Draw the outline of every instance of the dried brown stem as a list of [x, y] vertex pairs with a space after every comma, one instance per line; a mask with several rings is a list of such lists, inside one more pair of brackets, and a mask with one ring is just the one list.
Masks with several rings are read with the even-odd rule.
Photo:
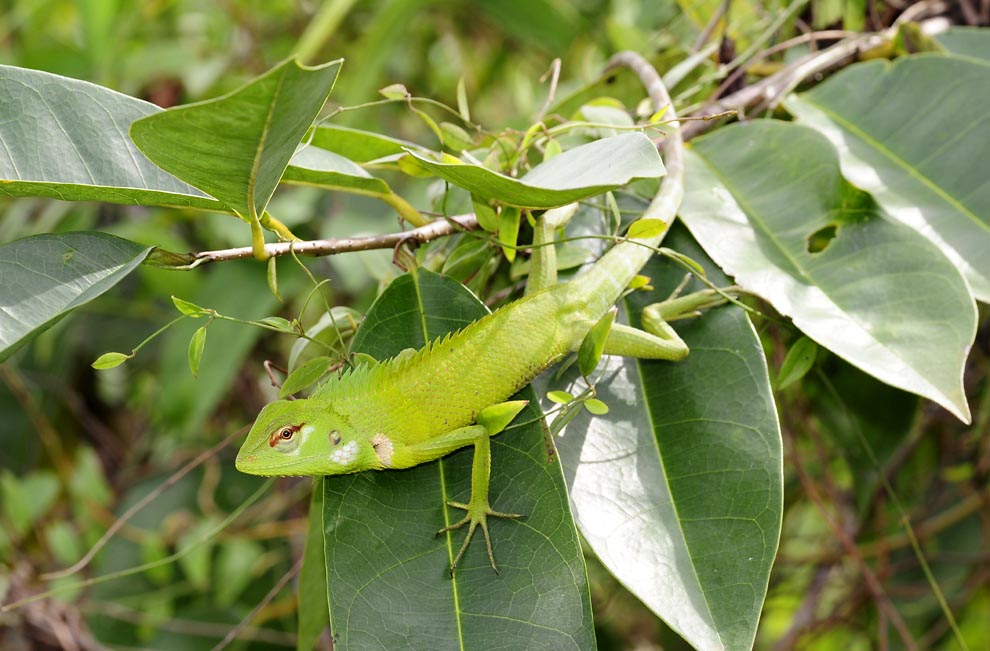
[[[394, 249], [406, 243], [423, 243], [459, 232], [475, 230], [479, 227], [476, 217], [472, 214], [464, 214], [434, 221], [426, 225], [407, 231], [374, 236], [273, 243], [265, 245], [264, 249], [269, 258], [293, 254], [307, 256], [325, 256], [348, 252], [382, 249]], [[161, 266], [177, 269], [190, 269], [209, 263], [254, 257], [251, 246], [227, 249], [199, 252], [182, 255], [166, 252], [162, 255], [152, 255], [153, 259]]]

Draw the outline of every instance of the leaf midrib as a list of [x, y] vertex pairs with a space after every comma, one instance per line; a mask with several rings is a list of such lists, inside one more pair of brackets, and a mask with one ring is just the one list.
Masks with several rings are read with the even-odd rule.
[[[799, 264], [796, 259], [767, 228], [761, 219], [754, 219], [755, 212], [750, 204], [737, 193], [724, 175], [702, 155], [698, 153], [699, 157], [705, 162], [706, 166], [728, 191], [746, 217], [748, 222], [755, 225], [761, 233], [765, 235], [774, 246], [793, 266], [798, 276], [820, 291], [828, 300], [830, 304], [870, 339], [894, 358], [903, 362], [913, 370], [913, 366], [907, 363], [905, 359], [895, 351], [891, 349], [887, 342], [877, 339], [868, 327], [837, 302], [828, 289], [811, 276], [804, 266]], [[914, 371], [914, 376], [917, 381], [932, 389], [934, 393], [947, 399], [949, 403], [956, 404], [940, 388], [934, 385], [925, 377]], [[876, 220], [881, 218], [875, 215]]]

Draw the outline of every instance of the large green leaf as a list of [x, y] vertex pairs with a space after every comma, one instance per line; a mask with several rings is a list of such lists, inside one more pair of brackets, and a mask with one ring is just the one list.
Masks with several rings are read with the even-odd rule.
[[[440, 460], [401, 471], [368, 472], [325, 478], [324, 519], [332, 629], [340, 649], [470, 649], [589, 650], [595, 645], [583, 557], [569, 510], [560, 465], [549, 460], [541, 426], [534, 422], [521, 427], [512, 427], [492, 440], [491, 502], [496, 510], [527, 514], [521, 521], [495, 519], [489, 523], [500, 576], [491, 570], [482, 540], [474, 540], [452, 579], [448, 567], [466, 532], [460, 530], [436, 539], [437, 530], [461, 517], [460, 512], [445, 506], [446, 499], [465, 500], [469, 497], [472, 450], [465, 449]], [[381, 359], [421, 345], [486, 313], [477, 299], [454, 281], [421, 269], [395, 280], [372, 307], [351, 348]], [[540, 418], [531, 389], [522, 394], [533, 401], [517, 420]]]
[[72, 310], [87, 303], [110, 289], [135, 269], [146, 257], [151, 248], [104, 233], [75, 233], [39, 235], [15, 241], [0, 247], [0, 362]]
[[204, 193], [172, 176], [149, 161], [135, 146], [127, 134], [133, 121], [161, 110], [154, 105], [93, 84], [39, 71], [0, 65], [0, 148], [0, 194], [19, 196], [43, 196], [66, 200], [93, 200], [129, 204], [187, 206], [224, 211], [224, 206]]
[[693, 142], [687, 161], [686, 194], [681, 214], [694, 235], [717, 264], [745, 288], [761, 295], [812, 339], [884, 382], [934, 400], [965, 421], [970, 418], [962, 383], [963, 366], [975, 334], [976, 309], [964, 279], [939, 249], [916, 231], [887, 219], [871, 197], [842, 179], [835, 150], [823, 136], [808, 127], [766, 120], [725, 128]]
[[857, 186], [870, 192], [890, 215], [939, 245], [966, 276], [977, 299], [990, 303], [990, 183], [985, 164], [990, 154], [990, 140], [986, 136], [990, 123], [986, 107], [990, 102], [990, 62], [933, 55], [902, 58], [892, 64], [877, 61], [850, 67], [814, 90], [788, 100], [787, 107], [804, 123], [822, 132], [838, 149], [844, 175]]
[[643, 133], [628, 133], [599, 140], [571, 149], [536, 166], [519, 179], [499, 174], [478, 164], [439, 162], [413, 151], [409, 151], [420, 164], [442, 178], [478, 196], [525, 208], [551, 208], [594, 196], [627, 184], [634, 179], [661, 177], [664, 173], [664, 167], [654, 144]]
[[312, 651], [329, 623], [327, 580], [326, 574], [325, 547], [323, 536], [323, 477], [317, 477], [314, 482], [308, 517], [308, 527], [304, 550], [302, 570], [299, 577], [297, 607], [297, 651]]
[[288, 60], [239, 89], [219, 98], [166, 110], [134, 122], [129, 133], [141, 151], [162, 168], [216, 198], [249, 221], [263, 212], [298, 145], [323, 106], [335, 82], [341, 62], [335, 61], [314, 68], [302, 67], [294, 60]]
[[[611, 408], [606, 416], [592, 416], [584, 412], [568, 424], [557, 444], [578, 526], [586, 541], [610, 572], [669, 625], [698, 650], [751, 649], [777, 547], [782, 511], [782, 446], [764, 355], [757, 335], [742, 310], [724, 306], [707, 312], [700, 318], [677, 327], [692, 351], [684, 362], [674, 363], [610, 357], [601, 365], [596, 394]], [[655, 259], [644, 270], [658, 291], [634, 293], [625, 303], [636, 321], [643, 305], [663, 299], [682, 280], [683, 268]], [[722, 284], [726, 280], [681, 227], [675, 227], [665, 243], [704, 264], [712, 281]], [[571, 372], [566, 378], [568, 391], [577, 395], [585, 384]], [[552, 378], [543, 378], [540, 387], [560, 388]]]
[[942, 33], [932, 36], [935, 40], [953, 55], [974, 58], [990, 62], [990, 31], [985, 28], [960, 26], [955, 26]]

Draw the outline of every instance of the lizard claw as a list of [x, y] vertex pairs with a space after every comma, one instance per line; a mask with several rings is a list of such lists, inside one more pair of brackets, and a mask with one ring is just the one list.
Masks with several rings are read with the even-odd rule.
[[452, 578], [455, 570], [466, 551], [476, 529], [480, 526], [485, 540], [488, 555], [491, 566], [496, 575], [499, 575], [494, 558], [493, 550], [487, 524], [487, 517], [494, 517], [512, 519], [524, 517], [520, 514], [506, 513], [492, 510], [486, 500], [483, 504], [474, 505], [448, 501], [446, 505], [467, 511], [466, 515], [461, 520], [438, 531], [437, 536], [459, 528], [467, 524], [469, 528], [465, 539], [453, 561], [450, 568], [450, 574]]

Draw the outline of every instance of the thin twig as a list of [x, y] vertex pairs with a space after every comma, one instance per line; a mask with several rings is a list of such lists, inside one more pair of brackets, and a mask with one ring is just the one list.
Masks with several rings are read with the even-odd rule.
[[537, 115], [534, 122], [540, 122], [547, 112], [555, 97], [561, 69], [561, 58], [555, 58], [552, 62], [550, 68], [540, 79], [541, 82], [545, 81], [548, 76], [550, 77], [550, 83], [547, 96]]
[[243, 434], [245, 428], [241, 428], [211, 448], [205, 451], [190, 461], [157, 487], [132, 506], [113, 523], [110, 527], [79, 561], [68, 568], [62, 570], [41, 575], [42, 580], [52, 580], [65, 577], [76, 573], [83, 569], [105, 545], [113, 535], [117, 533], [129, 519], [180, 480], [187, 474], [228, 445], [237, 437]]
[[[775, 106], [784, 96], [806, 79], [832, 68], [861, 51], [875, 47], [885, 42], [889, 37], [882, 34], [868, 34], [851, 37], [823, 50], [808, 55], [784, 68], [780, 71], [756, 83], [719, 100], [709, 103], [694, 114], [704, 116], [730, 111], [736, 111], [742, 114], [749, 110], [756, 111]], [[699, 121], [684, 125], [683, 134], [685, 139], [690, 139], [708, 130], [715, 123]]]
[[259, 612], [270, 603], [287, 584], [293, 578], [301, 571], [303, 560], [301, 557], [293, 566], [272, 588], [250, 613], [242, 619], [240, 623], [228, 632], [224, 639], [213, 647], [211, 651], [221, 651], [240, 635], [242, 631], [248, 628]]
[[[265, 244], [264, 251], [270, 258], [292, 254], [310, 256], [326, 256], [340, 253], [380, 249], [392, 249], [408, 242], [423, 243], [458, 232], [478, 229], [477, 218], [472, 214], [464, 214], [434, 221], [426, 225], [409, 231], [364, 237], [285, 242]], [[164, 264], [167, 268], [180, 269], [190, 269], [209, 263], [248, 258], [253, 257], [253, 250], [250, 246], [227, 249], [192, 253], [185, 256], [185, 264]]]
[[789, 449], [791, 461], [805, 492], [818, 509], [833, 535], [843, 548], [847, 556], [857, 567], [878, 609], [884, 611], [899, 635], [906, 648], [911, 651], [917, 651], [918, 647], [908, 627], [892, 603], [874, 572], [865, 561], [857, 548], [856, 544], [847, 534], [843, 527], [830, 516], [829, 510], [817, 488], [805, 469], [788, 430], [783, 438], [785, 448]]
[[847, 38], [855, 35], [858, 33], [845, 30], [824, 30], [816, 32], [807, 32], [774, 45], [758, 53], [749, 61], [732, 72], [719, 87], [713, 95], [717, 97], [728, 88], [732, 87], [735, 82], [753, 66], [768, 57], [780, 52], [805, 43], [813, 43], [819, 40], [825, 40]]
[[709, 20], [700, 34], [692, 46], [692, 51], [697, 52], [701, 50], [708, 41], [718, 24], [727, 13], [732, 0], [724, 0], [716, 11]]

